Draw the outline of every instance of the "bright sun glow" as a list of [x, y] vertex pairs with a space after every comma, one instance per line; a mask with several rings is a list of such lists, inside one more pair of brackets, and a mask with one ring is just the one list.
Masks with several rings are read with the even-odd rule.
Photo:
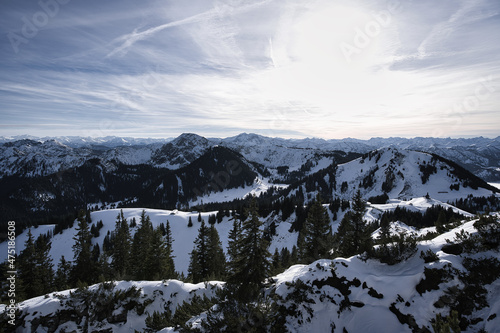
[[[358, 7], [344, 6], [330, 6], [319, 10], [312, 8], [298, 16], [293, 12], [286, 13], [281, 19], [280, 28], [270, 43], [270, 52], [273, 66], [261, 78], [261, 84], [269, 99], [281, 99], [287, 101], [292, 106], [300, 105], [303, 110], [322, 110], [320, 116], [341, 121], [344, 116], [361, 115], [372, 115], [376, 112], [385, 112], [389, 109], [400, 108], [404, 102], [400, 99], [418, 82], [411, 78], [411, 74], [392, 73], [384, 69], [384, 59], [388, 51], [387, 34], [390, 38], [390, 27], [370, 38], [369, 43], [352, 59], [347, 59], [341, 48], [342, 42], [355, 46], [357, 33], [376, 21], [373, 14]], [[313, 115], [318, 111], [311, 111]]]

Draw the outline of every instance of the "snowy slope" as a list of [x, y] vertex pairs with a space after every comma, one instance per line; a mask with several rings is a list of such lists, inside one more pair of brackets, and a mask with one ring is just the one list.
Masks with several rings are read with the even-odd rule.
[[[143, 209], [150, 216], [153, 227], [170, 222], [173, 241], [173, 252], [176, 271], [187, 274], [189, 262], [189, 255], [193, 248], [200, 224], [198, 220], [198, 212], [187, 212], [176, 210]], [[417, 198], [407, 201], [393, 200], [385, 205], [369, 205], [365, 215], [365, 221], [372, 222], [379, 219], [383, 212], [393, 210], [398, 206], [409, 210], [422, 212], [433, 205], [439, 205], [446, 208], [450, 207], [455, 211], [467, 217], [472, 217], [473, 215], [458, 209], [450, 205], [434, 199]], [[268, 226], [273, 222], [277, 225], [276, 233], [273, 237], [269, 246], [269, 251], [273, 254], [275, 249], [289, 248], [290, 252], [297, 243], [298, 232], [290, 232], [291, 225], [295, 218], [295, 213], [283, 222], [281, 216], [272, 214], [263, 218], [264, 226]], [[52, 247], [50, 253], [56, 267], [62, 255], [67, 260], [73, 260], [73, 247], [77, 224], [75, 221], [73, 227], [53, 236], [51, 240]], [[99, 221], [103, 220], [103, 228], [99, 230], [100, 236], [92, 239], [93, 244], [98, 244], [102, 250], [104, 238], [108, 232], [112, 232], [115, 228], [115, 221], [121, 209], [110, 209], [90, 213], [94, 225]], [[232, 227], [232, 217], [223, 217], [223, 222], [215, 224], [224, 250], [227, 248], [229, 231]], [[124, 208], [123, 213], [129, 224], [134, 217], [139, 225], [142, 208]], [[55, 225], [43, 225], [30, 229], [35, 240], [40, 234], [46, 234], [54, 229]], [[16, 253], [20, 254], [27, 239], [28, 228], [22, 233], [16, 237]], [[328, 210], [331, 220], [332, 233], [336, 231], [345, 212], [340, 212], [336, 220], [332, 220], [332, 212]], [[0, 263], [7, 259], [7, 242], [1, 242], [0, 247]], [[207, 224], [209, 215], [218, 213], [216, 210], [211, 212], [202, 212], [201, 216]], [[190, 217], [193, 223], [193, 227], [187, 227]], [[139, 226], [130, 229], [132, 236]]]
[[[441, 251], [448, 239], [454, 240], [456, 232], [463, 231], [475, 234], [474, 221], [470, 221], [431, 240], [419, 242], [417, 253], [407, 260], [391, 266], [372, 260], [363, 261], [356, 256], [331, 260], [321, 259], [309, 265], [295, 265], [269, 280], [270, 284], [265, 290], [267, 295], [274, 296], [267, 301], [277, 303], [285, 319], [285, 326], [291, 332], [413, 332], [417, 331], [432, 332], [431, 322], [438, 313], [446, 317], [450, 311], [446, 302], [454, 295], [466, 295], [466, 289], [474, 285], [474, 281], [465, 282], [461, 276], [471, 274], [464, 265], [464, 258], [468, 257], [481, 260], [485, 258], [500, 259], [499, 252], [488, 251], [477, 254], [452, 255]], [[170, 280], [161, 282], [134, 282], [118, 281], [112, 290], [125, 292], [131, 287], [141, 288], [139, 296], [131, 299], [127, 298], [116, 304], [113, 313], [116, 317], [109, 317], [98, 323], [94, 321], [88, 324], [90, 329], [110, 329], [114, 332], [127, 332], [134, 329], [145, 329], [145, 318], [154, 311], [173, 310], [185, 300], [191, 299], [194, 294], [214, 296], [216, 289], [225, 287], [221, 282], [202, 283], [195, 285]], [[24, 331], [37, 328], [41, 331], [45, 319], [55, 316], [67, 321], [59, 323], [59, 329], [74, 330], [78, 329], [77, 323], [64, 315], [64, 311], [68, 312], [76, 306], [68, 301], [70, 294], [78, 300], [78, 292], [73, 290], [55, 293], [25, 301], [19, 304], [19, 315], [23, 317]], [[468, 321], [466, 332], [477, 332], [482, 329], [487, 332], [499, 332], [500, 322], [500, 278], [480, 285], [484, 290], [486, 304], [478, 305], [468, 314], [460, 314]], [[430, 249], [437, 254], [437, 260], [427, 263], [417, 254]], [[442, 272], [439, 280], [431, 280], [430, 272]], [[99, 284], [89, 287], [90, 293], [104, 289]], [[203, 319], [205, 315], [201, 314], [190, 321], [193, 323]], [[124, 315], [120, 322], [115, 322], [119, 315]], [[138, 304], [129, 308], [132, 299]], [[172, 332], [177, 331], [171, 328], [162, 330]], [[91, 303], [90, 309], [99, 306]], [[5, 306], [0, 306], [1, 313]]]
[[[175, 267], [177, 271], [187, 274], [189, 262], [189, 254], [193, 249], [194, 241], [198, 234], [198, 229], [200, 224], [197, 220], [198, 216], [198, 212], [188, 212], [150, 209], [145, 209], [146, 214], [150, 216], [153, 227], [157, 227], [162, 223], [166, 224], [168, 219], [171, 227], [173, 240], [173, 251]], [[67, 260], [73, 260], [73, 254], [72, 247], [74, 243], [73, 238], [76, 234], [77, 223], [75, 222], [72, 228], [63, 230], [62, 234], [58, 234], [54, 235], [51, 241], [52, 245], [50, 255], [53, 259], [53, 262], [56, 267], [62, 255]], [[91, 217], [94, 224], [102, 219], [104, 225], [100, 232], [100, 236], [92, 239], [93, 244], [99, 244], [101, 249], [106, 234], [114, 230], [117, 215], [121, 212], [117, 209], [92, 212]], [[227, 237], [232, 226], [232, 222], [230, 222], [228, 217], [224, 217], [223, 222], [214, 224], [218, 232], [224, 249], [227, 247]], [[127, 208], [123, 210], [125, 218], [130, 222], [135, 217], [138, 224], [139, 224], [142, 209]], [[54, 229], [54, 225], [44, 225], [37, 228], [30, 228], [35, 240], [41, 234], [45, 234]], [[16, 238], [16, 250], [18, 254], [22, 251], [28, 236], [28, 229]], [[0, 245], [0, 261], [2, 262], [6, 259], [7, 249], [7, 243], [3, 241]], [[216, 214], [216, 212], [204, 212], [200, 214], [207, 224], [209, 214]], [[190, 216], [193, 223], [193, 227], [187, 227]], [[130, 229], [133, 236], [138, 227]]]
[[[376, 196], [387, 191], [389, 198], [397, 198], [401, 199], [419, 197], [429, 194], [433, 198], [443, 201], [449, 201], [470, 195], [477, 196], [490, 196], [494, 192], [484, 188], [474, 189], [456, 175], [454, 167], [446, 163], [436, 159], [431, 155], [426, 153], [390, 148], [385, 148], [374, 152], [365, 158], [359, 158], [353, 161], [338, 166], [336, 177], [337, 186], [334, 193], [345, 198], [351, 198], [360, 185], [364, 197]], [[434, 168], [426, 180], [422, 168]], [[348, 185], [345, 191], [341, 192], [341, 185], [344, 181]], [[459, 190], [451, 189], [450, 185], [459, 185]]]
[[451, 205], [432, 198], [419, 197], [406, 201], [395, 199], [391, 199], [385, 204], [369, 204], [367, 212], [365, 216], [366, 219], [371, 222], [376, 219], [380, 218], [381, 214], [386, 211], [392, 211], [398, 207], [404, 208], [409, 211], [419, 212], [424, 213], [426, 209], [435, 206], [440, 206], [446, 209], [451, 208], [454, 212], [462, 215], [466, 217], [473, 217], [474, 215], [470, 213], [463, 210], [457, 208]]
[[216, 202], [220, 203], [233, 201], [234, 199], [241, 198], [245, 198], [250, 195], [256, 196], [257, 197], [261, 194], [267, 191], [272, 187], [279, 189], [283, 189], [289, 186], [285, 184], [275, 184], [270, 182], [268, 178], [257, 177], [251, 186], [247, 186], [243, 187], [228, 189], [223, 189], [219, 192], [212, 192], [196, 198], [196, 199], [189, 202], [189, 206], [192, 207], [202, 205], [207, 203]]

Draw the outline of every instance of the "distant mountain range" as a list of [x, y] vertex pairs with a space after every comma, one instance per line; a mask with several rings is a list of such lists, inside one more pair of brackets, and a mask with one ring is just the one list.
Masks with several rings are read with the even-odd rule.
[[89, 159], [98, 158], [105, 163], [121, 163], [129, 165], [146, 164], [171, 169], [177, 169], [190, 163], [200, 156], [210, 147], [217, 145], [225, 146], [241, 154], [248, 160], [265, 166], [278, 179], [286, 181], [277, 171], [279, 167], [288, 167], [289, 171], [299, 170], [306, 162], [320, 164], [332, 156], [339, 157], [348, 153], [363, 154], [376, 149], [390, 147], [428, 152], [450, 159], [487, 181], [500, 181], [500, 137], [490, 139], [481, 137], [466, 139], [434, 138], [374, 138], [367, 140], [349, 139], [335, 140], [313, 139], [283, 139], [243, 133], [237, 136], [223, 139], [217, 138], [207, 138], [188, 133], [175, 138], [158, 139], [124, 138], [115, 137], [93, 138], [73, 137], [39, 138], [30, 136], [14, 137], [0, 137], [0, 176], [18, 174], [26, 176], [46, 175], [82, 165]]
[[448, 139], [425, 138], [405, 139], [399, 138], [360, 140], [287, 139], [271, 138], [253, 134], [243, 134], [223, 139], [205, 138], [195, 134], [186, 133], [172, 140], [136, 139], [111, 137], [99, 139], [72, 137], [49, 139], [22, 138], [18, 140], [4, 138], [0, 148], [0, 210], [3, 222], [13, 219], [47, 219], [56, 214], [68, 214], [76, 209], [88, 207], [97, 208], [118, 204], [169, 209], [239, 199], [251, 193], [260, 194], [274, 187], [282, 192], [274, 195], [294, 196], [306, 202], [319, 191], [326, 199], [340, 198], [348, 200], [359, 187], [366, 198], [383, 195], [393, 198], [405, 199], [428, 194], [443, 201], [455, 200], [469, 196], [489, 196], [497, 190], [484, 181], [500, 181], [500, 138]]

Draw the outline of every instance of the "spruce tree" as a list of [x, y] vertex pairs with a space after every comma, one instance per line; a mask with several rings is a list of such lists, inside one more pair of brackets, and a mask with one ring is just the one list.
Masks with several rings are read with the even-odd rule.
[[219, 235], [214, 225], [206, 226], [204, 220], [202, 220], [193, 250], [190, 257], [190, 263], [188, 271], [188, 278], [195, 283], [210, 280], [220, 280], [224, 278], [226, 273], [226, 261]]
[[290, 264], [288, 266], [296, 264], [299, 262], [298, 255], [298, 250], [297, 246], [294, 245], [290, 254]]
[[213, 224], [209, 228], [207, 248], [207, 254], [209, 259], [207, 263], [208, 265], [208, 274], [207, 278], [211, 280], [222, 280], [225, 276], [226, 259], [219, 236], [217, 230]]
[[92, 257], [92, 247], [90, 229], [87, 220], [82, 211], [77, 218], [78, 224], [77, 229], [76, 227], [77, 232], [74, 238], [75, 244], [73, 245], [74, 263], [71, 273], [71, 284], [76, 286], [79, 281], [87, 285], [96, 281], [95, 266]]
[[200, 228], [198, 230], [198, 235], [194, 242], [194, 248], [192, 252], [191, 251], [190, 265], [188, 273], [188, 277], [195, 283], [201, 282], [208, 277], [208, 260], [209, 260], [207, 251], [208, 235], [208, 229], [205, 224], [204, 220], [202, 220]]
[[276, 275], [282, 272], [282, 267], [281, 263], [282, 263], [280, 254], [278, 248], [276, 248], [274, 253], [272, 256], [271, 273], [272, 275]]
[[130, 228], [135, 228], [137, 225], [136, 219], [137, 218], [133, 217], [130, 223], [130, 227], [129, 225]]
[[438, 218], [435, 223], [436, 230], [439, 234], [443, 233], [447, 230], [446, 227], [447, 220], [446, 219], [446, 214], [444, 210], [441, 210], [439, 213]]
[[103, 262], [99, 259], [101, 259], [101, 252], [99, 244], [95, 244], [92, 246], [91, 257], [92, 262], [94, 269], [94, 282], [100, 282], [99, 279], [103, 273], [103, 268], [101, 265]]
[[18, 262], [19, 280], [22, 284], [22, 294], [27, 298], [35, 297], [53, 291], [54, 285], [54, 273], [52, 259], [50, 255], [51, 244], [48, 235], [41, 234], [35, 241], [31, 232], [31, 228], [28, 231], [28, 238], [25, 243], [25, 248], [18, 257]]
[[289, 248], [283, 247], [280, 253], [280, 257], [281, 265], [283, 269], [286, 269], [292, 265], [296, 263], [294, 262], [292, 262], [292, 257], [290, 251], [287, 249]]
[[41, 287], [40, 282], [37, 278], [36, 255], [36, 251], [33, 236], [30, 229], [28, 229], [28, 238], [25, 243], [24, 250], [20, 254], [18, 258], [18, 265], [19, 279], [22, 280], [24, 289], [25, 297], [30, 298], [41, 295], [42, 285]]
[[257, 204], [255, 198], [253, 198], [247, 211], [248, 218], [242, 223], [242, 230], [241, 249], [235, 263], [233, 263], [236, 270], [230, 282], [237, 285], [237, 298], [243, 302], [247, 302], [256, 299], [265, 279], [269, 276], [270, 270], [270, 254], [267, 249], [268, 245], [263, 237], [262, 224], [259, 218]]
[[302, 262], [309, 263], [321, 258], [327, 258], [331, 255], [329, 253], [332, 248], [332, 236], [329, 218], [326, 208], [322, 204], [320, 197], [318, 196], [311, 206], [308, 213], [302, 232], [304, 234], [303, 239], [303, 250], [301, 248]]
[[122, 209], [117, 217], [117, 220], [115, 224], [114, 238], [112, 254], [112, 259], [111, 266], [114, 272], [114, 276], [118, 279], [126, 277], [129, 271], [130, 257], [131, 239], [129, 227], [127, 220], [124, 216]]
[[195, 247], [190, 254], [190, 263], [189, 261], [187, 280], [193, 283], [197, 283], [201, 281], [201, 272], [200, 274], [201, 269], [199, 265], [198, 252]]
[[168, 279], [173, 279], [178, 277], [178, 275], [176, 271], [175, 270], [174, 258], [173, 253], [173, 240], [171, 228], [169, 221], [167, 219], [166, 230], [165, 240], [166, 248], [166, 264], [165, 273], [163, 277], [163, 278]]
[[337, 254], [346, 257], [371, 251], [372, 247], [372, 241], [370, 231], [363, 218], [366, 210], [366, 203], [362, 198], [359, 188], [352, 201], [351, 211], [347, 212], [340, 224], [337, 232], [335, 235], [335, 241], [337, 245]]
[[47, 235], [41, 234], [35, 242], [35, 256], [36, 274], [36, 278], [40, 287], [40, 294], [45, 294], [50, 293], [53, 289], [54, 275], [53, 264], [52, 259], [50, 255], [51, 244]]
[[134, 235], [131, 252], [131, 261], [130, 270], [134, 279], [137, 280], [147, 280], [147, 277], [152, 273], [147, 271], [148, 267], [148, 257], [152, 254], [150, 250], [150, 245], [153, 239], [154, 230], [150, 218], [143, 209], [141, 214], [139, 227]]
[[151, 241], [147, 246], [147, 255], [145, 259], [145, 271], [144, 280], [159, 280], [165, 278], [165, 276], [168, 264], [168, 260], [167, 249], [166, 244], [163, 238], [163, 233], [160, 227], [157, 227], [153, 232], [152, 236]]
[[99, 272], [98, 281], [101, 282], [108, 281], [116, 279], [115, 275], [110, 263], [111, 258], [110, 257], [107, 253], [103, 251], [100, 256], [97, 263], [98, 268]]
[[390, 240], [390, 223], [388, 218], [386, 214], [383, 214], [381, 219], [380, 222], [380, 242], [383, 244], [387, 244]]
[[240, 250], [241, 244], [242, 235], [241, 222], [238, 218], [234, 218], [232, 228], [228, 236], [228, 240], [227, 255], [228, 259], [227, 266], [227, 272], [228, 280], [231, 281], [237, 270], [237, 266], [236, 263], [241, 254]]
[[153, 280], [168, 279], [177, 277], [175, 270], [172, 253], [172, 236], [169, 222], [167, 220], [167, 226], [153, 228], [150, 218], [143, 210], [140, 219], [140, 225], [134, 236], [130, 258], [131, 257], [132, 263], [130, 266], [131, 275], [137, 280]]
[[71, 288], [70, 279], [71, 263], [66, 260], [64, 256], [62, 256], [58, 264], [56, 273], [54, 281], [55, 289], [59, 291], [64, 290]]

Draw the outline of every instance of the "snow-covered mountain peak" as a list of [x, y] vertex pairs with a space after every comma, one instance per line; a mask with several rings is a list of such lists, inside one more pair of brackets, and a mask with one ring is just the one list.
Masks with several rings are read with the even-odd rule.
[[210, 148], [214, 145], [212, 142], [205, 138], [195, 134], [189, 133], [184, 133], [170, 142], [166, 143], [162, 147], [155, 151], [151, 158], [151, 161], [154, 165], [171, 169], [177, 169], [186, 165], [198, 158]]
[[209, 144], [210, 141], [204, 137], [198, 135], [193, 133], [184, 133], [179, 136], [171, 141], [172, 144], [178, 147], [193, 147], [199, 145], [204, 145]]
[[364, 198], [379, 197], [384, 194], [389, 198], [404, 200], [408, 198], [428, 196], [445, 202], [456, 200], [470, 195], [477, 196], [490, 196], [497, 191], [485, 182], [464, 169], [457, 164], [438, 156], [427, 153], [390, 147], [375, 150], [356, 159], [343, 164], [334, 165], [311, 176], [300, 185], [295, 185], [290, 188], [290, 195], [296, 195], [300, 193], [308, 193], [307, 197], [315, 197], [314, 193], [319, 190], [327, 198], [339, 197], [345, 199], [351, 199], [357, 190], [360, 189]]

